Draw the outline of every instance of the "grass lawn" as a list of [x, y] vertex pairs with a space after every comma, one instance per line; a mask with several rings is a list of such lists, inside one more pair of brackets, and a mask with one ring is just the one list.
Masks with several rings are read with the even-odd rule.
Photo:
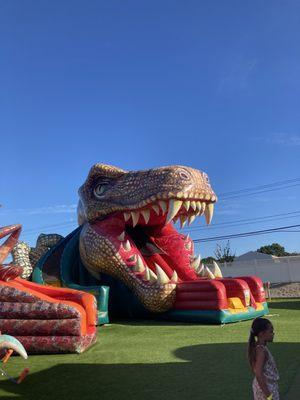
[[[30, 374], [20, 386], [0, 378], [0, 400], [10, 399], [14, 397], [21, 399], [70, 399], [74, 400], [95, 399], [108, 400], [117, 399], [140, 400], [219, 399], [226, 400], [251, 399], [251, 383], [252, 379], [245, 356], [248, 334], [251, 321], [247, 321], [224, 326], [196, 325], [147, 321], [119, 321], [105, 327], [99, 328], [98, 343], [85, 353], [77, 355], [30, 356], [26, 362], [18, 357], [12, 358], [6, 368], [9, 373], [16, 375], [27, 365], [30, 369]], [[279, 367], [281, 393], [284, 397], [292, 383], [300, 366], [300, 345], [299, 341], [300, 323], [300, 299], [292, 300], [284, 300], [270, 302], [270, 317], [275, 327], [275, 342], [269, 346]]]

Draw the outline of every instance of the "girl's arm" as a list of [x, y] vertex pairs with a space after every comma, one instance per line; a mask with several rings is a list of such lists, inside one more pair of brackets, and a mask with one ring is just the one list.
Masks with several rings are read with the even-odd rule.
[[256, 359], [254, 367], [254, 372], [259, 385], [261, 389], [266, 397], [267, 399], [271, 394], [271, 393], [268, 388], [266, 383], [266, 379], [263, 373], [263, 368], [266, 361], [266, 357], [265, 350], [261, 347], [257, 347], [256, 350]]

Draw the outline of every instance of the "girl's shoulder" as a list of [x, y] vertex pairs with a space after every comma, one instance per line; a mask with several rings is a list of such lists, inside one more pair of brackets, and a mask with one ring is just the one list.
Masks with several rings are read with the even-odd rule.
[[267, 354], [267, 350], [266, 346], [260, 344], [256, 344], [255, 346], [255, 350], [256, 354]]

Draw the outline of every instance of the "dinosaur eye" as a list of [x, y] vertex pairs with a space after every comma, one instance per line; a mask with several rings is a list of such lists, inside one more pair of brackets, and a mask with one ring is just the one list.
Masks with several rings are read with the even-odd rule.
[[94, 188], [94, 193], [96, 197], [103, 197], [103, 196], [105, 193], [107, 189], [108, 185], [108, 183], [107, 182], [103, 182], [99, 184]]
[[206, 173], [203, 173], [203, 178], [205, 183], [206, 182], [208, 184], [210, 184], [208, 176]]

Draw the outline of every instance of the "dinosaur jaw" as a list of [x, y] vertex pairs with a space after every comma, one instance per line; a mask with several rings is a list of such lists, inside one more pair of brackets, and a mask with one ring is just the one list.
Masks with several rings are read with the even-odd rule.
[[[196, 199], [182, 200], [176, 198], [168, 200], [158, 200], [147, 205], [130, 211], [115, 212], [104, 218], [85, 225], [81, 237], [80, 253], [88, 270], [95, 273], [103, 272], [122, 280], [126, 284], [132, 287], [144, 303], [143, 296], [149, 298], [149, 289], [155, 305], [150, 309], [157, 308], [158, 302], [162, 303], [174, 291], [174, 299], [177, 282], [195, 280], [199, 278], [194, 268], [199, 267], [200, 259], [193, 255], [193, 242], [187, 237], [177, 232], [172, 223], [180, 219], [182, 225], [186, 221], [192, 222], [196, 216], [205, 216], [207, 223], [211, 221], [213, 210], [213, 201]], [[169, 301], [168, 308], [173, 305]], [[161, 306], [158, 311], [163, 311]]]
[[[116, 213], [103, 221], [99, 221], [100, 227], [104, 224], [104, 229], [99, 229], [108, 233], [110, 224], [115, 226], [114, 232], [110, 232], [109, 240], [114, 240], [114, 244], [119, 250], [119, 254], [128, 267], [137, 269], [147, 277], [148, 273], [147, 268], [157, 275], [157, 265], [161, 268], [168, 278], [172, 279], [175, 270], [178, 279], [184, 281], [197, 279], [195, 268], [199, 267], [200, 259], [195, 258], [193, 242], [189, 237], [177, 232], [172, 223], [180, 220], [182, 227], [185, 222], [192, 223], [197, 216], [204, 217], [207, 223], [210, 223], [213, 213], [214, 202], [208, 200], [204, 201], [199, 199], [183, 200], [177, 198], [168, 200], [159, 200], [154, 203], [150, 203], [147, 207], [138, 208], [130, 212]], [[117, 220], [119, 223], [112, 223]]]

